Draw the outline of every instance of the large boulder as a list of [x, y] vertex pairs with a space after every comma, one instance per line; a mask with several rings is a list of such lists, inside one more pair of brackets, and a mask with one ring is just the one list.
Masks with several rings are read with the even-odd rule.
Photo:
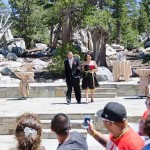
[[43, 61], [39, 59], [36, 59], [32, 61], [34, 69], [37, 70], [39, 70], [46, 69], [48, 65], [48, 63]]
[[1, 62], [5, 59], [3, 55], [1, 53], [0, 55], [0, 62]]
[[12, 53], [16, 54], [18, 56], [23, 56], [21, 55], [25, 52], [24, 51], [21, 47], [13, 47], [12, 49]]
[[112, 44], [111, 47], [117, 51], [124, 51], [124, 46], [118, 45], [120, 44]]
[[116, 54], [116, 50], [112, 48], [109, 44], [106, 44], [106, 56], [110, 56]]
[[96, 76], [98, 81], [113, 81], [113, 77], [112, 74], [108, 68], [104, 67], [98, 67], [98, 71], [96, 72]]
[[49, 47], [45, 44], [41, 43], [36, 43], [35, 45], [38, 49], [45, 50]]
[[1, 72], [2, 75], [11, 75], [12, 73], [10, 68], [6, 67], [4, 67]]
[[93, 51], [93, 45], [92, 36], [90, 32], [84, 29], [79, 29], [81, 30], [78, 30], [72, 34], [72, 41], [74, 41], [74, 44], [78, 46], [76, 47], [80, 47], [78, 48], [84, 53], [88, 52], [89, 50], [92, 51]]
[[16, 61], [18, 57], [17, 58], [16, 54], [12, 53], [8, 53], [6, 58], [9, 60]]
[[16, 54], [18, 56], [20, 56], [25, 52], [26, 48], [25, 42], [24, 39], [20, 38], [15, 38], [9, 42], [8, 47], [9, 51]]
[[144, 44], [145, 48], [150, 47], [150, 41], [149, 41]]

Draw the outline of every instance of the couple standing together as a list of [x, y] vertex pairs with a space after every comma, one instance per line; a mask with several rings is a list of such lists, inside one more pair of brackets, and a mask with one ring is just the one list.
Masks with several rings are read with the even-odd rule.
[[[74, 88], [75, 96], [76, 99], [78, 104], [82, 103], [81, 102], [81, 97], [80, 80], [81, 72], [80, 59], [77, 57], [73, 57], [73, 53], [71, 52], [72, 51], [68, 52], [68, 58], [64, 61], [65, 71], [66, 79], [67, 89], [66, 96], [67, 104], [70, 104], [71, 102], [71, 98], [72, 88]], [[95, 87], [98, 87], [98, 83], [97, 81], [95, 72], [97, 71], [97, 65], [95, 61], [93, 60], [92, 55], [91, 53], [87, 53], [85, 57], [85, 60], [82, 65], [83, 78], [82, 83], [82, 89], [84, 89], [86, 98], [86, 103], [89, 103], [88, 92], [89, 89], [91, 92], [91, 102], [93, 102], [94, 91]]]

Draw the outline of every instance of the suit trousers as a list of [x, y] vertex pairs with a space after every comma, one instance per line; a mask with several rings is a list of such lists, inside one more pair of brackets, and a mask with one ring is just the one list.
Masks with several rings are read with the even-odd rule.
[[80, 82], [80, 78], [77, 78], [71, 77], [67, 79], [66, 80], [67, 87], [66, 98], [68, 103], [72, 102], [71, 101], [71, 98], [72, 88], [74, 88], [74, 91], [77, 102], [81, 103], [79, 102], [81, 102], [81, 97]]

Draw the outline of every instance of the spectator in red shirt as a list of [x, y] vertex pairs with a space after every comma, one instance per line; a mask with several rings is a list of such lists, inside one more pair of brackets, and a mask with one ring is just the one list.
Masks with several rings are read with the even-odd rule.
[[88, 131], [96, 140], [106, 148], [106, 150], [141, 150], [144, 145], [144, 141], [141, 138], [128, 124], [127, 116], [125, 107], [121, 104], [114, 102], [110, 102], [104, 107], [103, 111], [98, 111], [97, 115], [98, 117], [102, 117], [103, 122], [105, 126], [110, 133], [110, 137], [109, 138], [105, 137], [102, 133], [98, 132], [90, 122], [89, 121], [89, 126]]
[[143, 131], [145, 122], [150, 113], [150, 95], [148, 95], [145, 102], [147, 109], [147, 111], [146, 109], [142, 116], [139, 123], [139, 134], [142, 136], [146, 135], [145, 134]]

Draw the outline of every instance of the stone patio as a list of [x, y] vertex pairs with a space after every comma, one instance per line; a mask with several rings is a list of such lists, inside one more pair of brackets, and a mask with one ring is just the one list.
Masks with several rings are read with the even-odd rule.
[[[69, 117], [71, 121], [73, 130], [76, 130], [84, 134], [87, 138], [89, 146], [89, 150], [100, 150], [98, 149], [104, 150], [101, 145], [90, 136], [87, 133], [82, 124], [85, 115], [89, 114], [94, 122], [95, 127], [102, 132], [108, 134], [102, 123], [101, 119], [97, 118], [98, 117], [94, 115], [98, 109], [102, 109], [107, 102], [113, 101], [121, 103], [126, 107], [129, 121], [133, 123], [138, 123], [140, 117], [143, 113], [146, 108], [144, 103], [145, 99], [139, 99], [137, 96], [143, 93], [139, 90], [138, 80], [127, 82], [101, 82], [100, 87], [97, 91], [99, 96], [95, 96], [94, 103], [86, 104], [84, 96], [82, 98], [82, 104], [77, 104], [75, 98], [72, 98], [72, 101], [70, 105], [66, 105], [65, 94], [66, 88], [66, 84], [61, 82], [49, 83], [30, 83], [31, 89], [31, 93], [30, 97], [26, 100], [18, 100], [19, 94], [17, 90], [18, 88], [18, 83], [12, 84], [0, 84], [0, 96], [3, 95], [4, 97], [0, 99], [0, 145], [3, 150], [7, 150], [11, 147], [15, 147], [16, 144], [14, 138], [14, 134], [16, 123], [16, 118], [20, 115], [26, 112], [30, 112], [38, 114], [41, 120], [43, 128], [43, 141], [42, 139], [43, 144], [47, 150], [55, 150], [58, 144], [55, 134], [51, 132], [50, 127], [51, 120], [54, 115], [59, 112], [66, 113]], [[114, 93], [109, 98], [104, 96], [108, 96], [108, 93]], [[14, 91], [16, 88], [16, 94]], [[103, 94], [103, 98], [101, 97]]]

